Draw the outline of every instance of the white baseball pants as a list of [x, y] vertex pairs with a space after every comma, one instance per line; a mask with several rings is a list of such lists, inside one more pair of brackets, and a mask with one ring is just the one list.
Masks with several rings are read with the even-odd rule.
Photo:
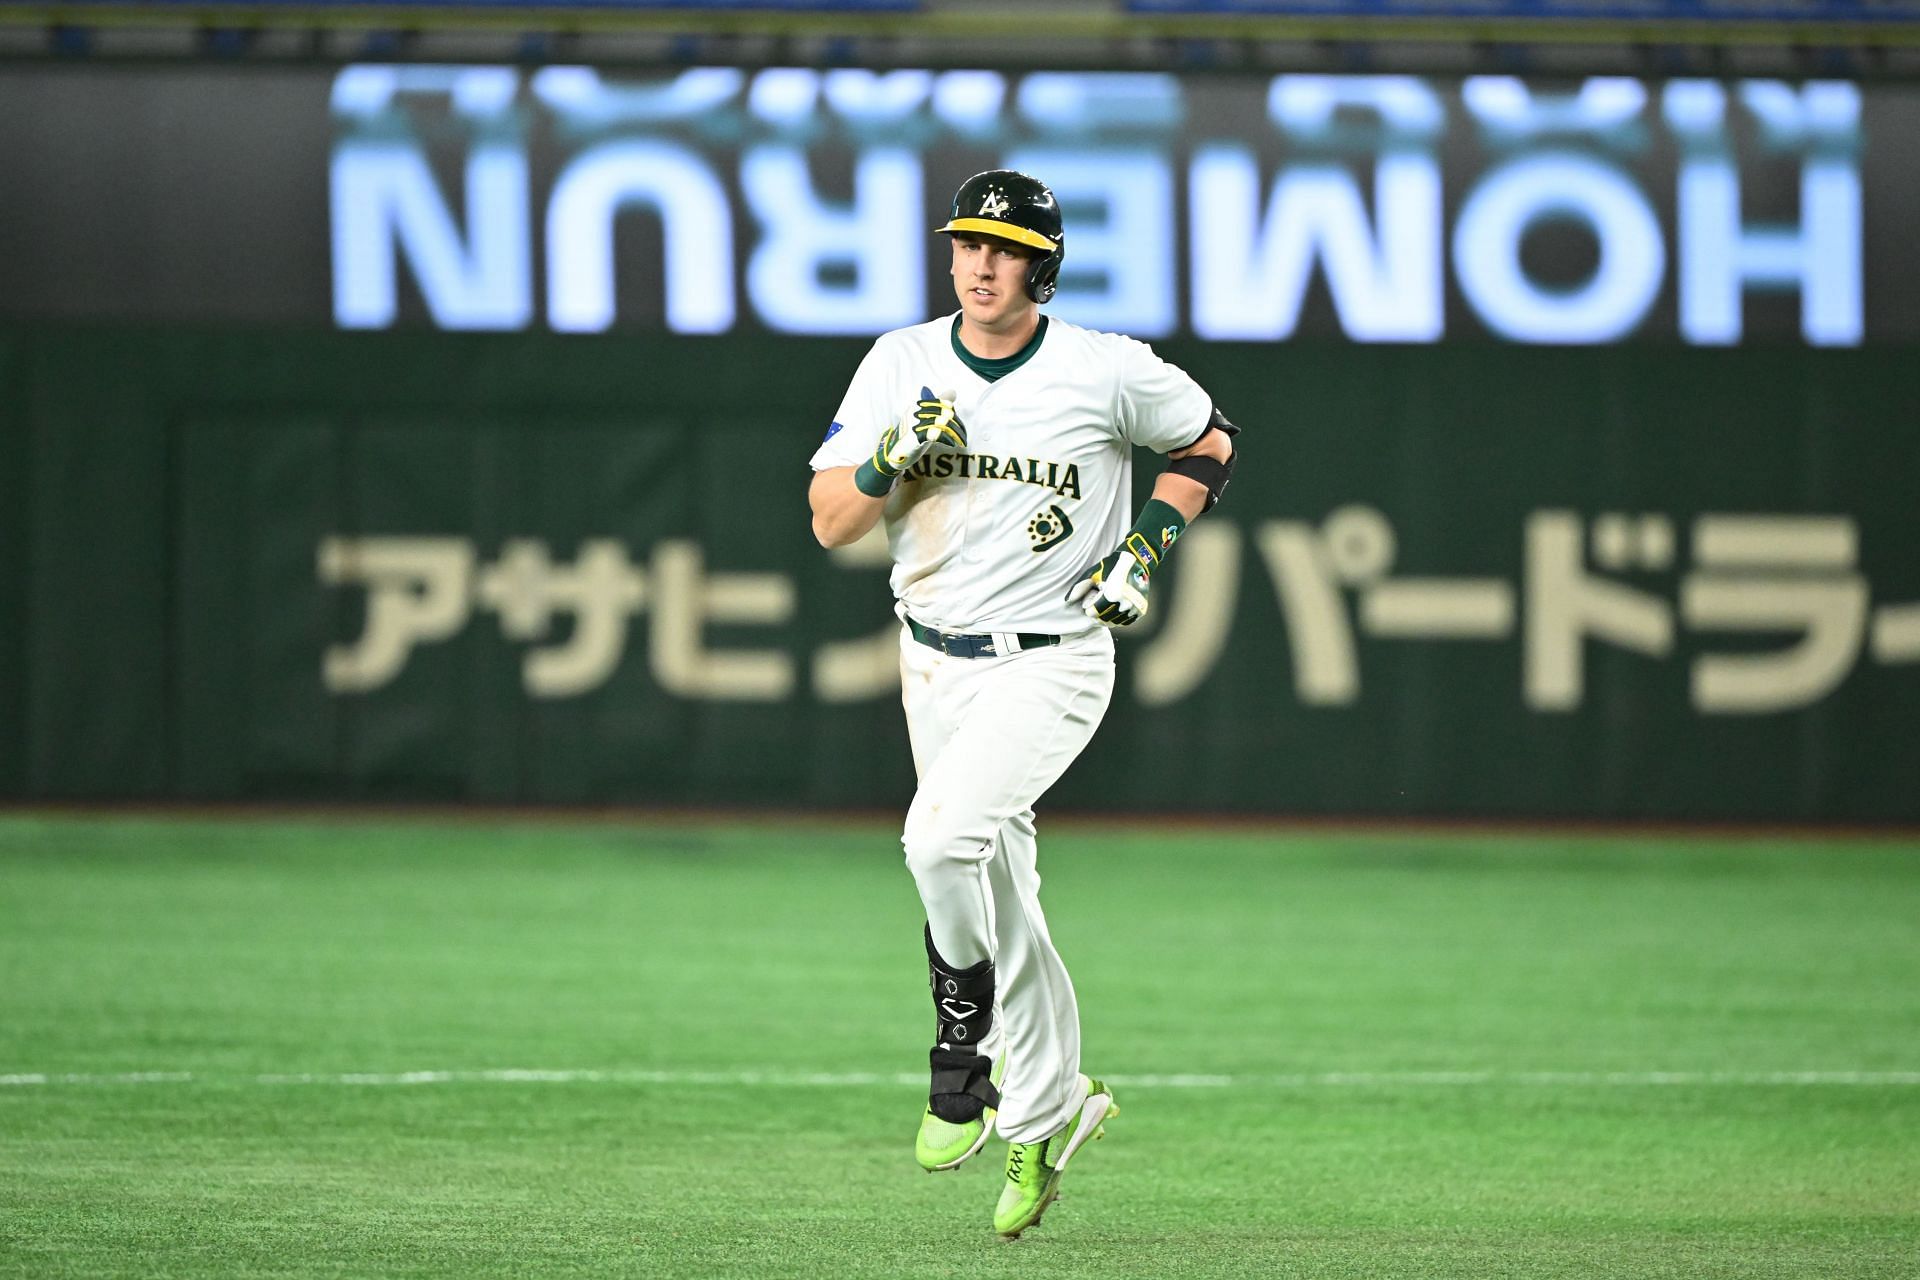
[[1079, 1103], [1080, 1039], [1077, 1005], [1069, 975], [1050, 937], [1040, 903], [1033, 805], [1086, 747], [1109, 705], [1115, 678], [1112, 637], [1104, 630], [1068, 639], [1061, 644], [993, 658], [954, 657], [918, 642], [902, 628], [903, 700], [919, 784], [905, 823], [902, 844], [924, 906], [933, 943], [943, 959], [957, 969], [994, 959], [997, 1009], [994, 1030], [982, 1050], [1006, 1060], [997, 1130], [1008, 1142], [1036, 1142], [1063, 1127]]

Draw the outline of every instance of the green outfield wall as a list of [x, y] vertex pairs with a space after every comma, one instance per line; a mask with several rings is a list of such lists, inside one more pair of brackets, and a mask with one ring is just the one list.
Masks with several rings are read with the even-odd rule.
[[[0, 794], [12, 799], [354, 800], [904, 806], [912, 776], [898, 701], [883, 556], [819, 550], [806, 527], [806, 462], [865, 346], [864, 340], [141, 330], [42, 326], [0, 330]], [[1246, 429], [1231, 498], [1183, 539], [1141, 634], [1122, 637], [1117, 701], [1096, 743], [1054, 791], [1055, 806], [1291, 813], [1910, 822], [1920, 818], [1919, 356], [1912, 349], [1434, 346], [1161, 343]]]

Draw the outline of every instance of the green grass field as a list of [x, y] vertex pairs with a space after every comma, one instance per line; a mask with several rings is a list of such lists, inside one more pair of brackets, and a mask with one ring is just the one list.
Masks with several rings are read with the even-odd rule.
[[1188, 1277], [1913, 1277], [1920, 1274], [1920, 841], [1108, 829], [1042, 822], [1051, 922], [1080, 987], [1088, 1068], [1113, 1078], [1123, 1113], [1077, 1162], [1043, 1227], [1008, 1245], [989, 1229], [1002, 1146], [954, 1174], [925, 1176], [910, 1155], [929, 1021], [916, 901], [890, 826], [325, 818], [275, 821], [0, 816], [0, 1275], [43, 1277]]

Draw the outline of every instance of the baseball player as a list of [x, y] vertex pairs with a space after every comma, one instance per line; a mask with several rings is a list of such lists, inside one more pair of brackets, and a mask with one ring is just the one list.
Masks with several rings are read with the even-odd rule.
[[[953, 1169], [981, 1150], [995, 1126], [1010, 1145], [993, 1225], [1007, 1239], [1036, 1224], [1055, 1196], [1068, 1162], [1117, 1113], [1109, 1087], [1081, 1072], [1078, 1013], [1073, 988], [1040, 909], [1033, 806], [1087, 745], [1108, 706], [1114, 683], [1112, 627], [1132, 625], [1147, 612], [1152, 577], [1188, 523], [1219, 500], [1234, 466], [1233, 427], [1189, 376], [1130, 338], [1079, 328], [1038, 311], [1055, 291], [1065, 246], [1060, 209], [1046, 185], [1022, 173], [994, 169], [963, 182], [941, 233], [949, 236], [958, 313], [881, 335], [862, 362], [811, 464], [812, 529], [823, 547], [849, 545], [884, 521], [899, 619], [903, 700], [919, 785], [904, 822], [903, 847], [927, 916], [925, 938], [936, 1017], [929, 1096], [916, 1139], [916, 1158], [928, 1171]], [[1131, 454], [1142, 445], [1171, 459], [1139, 513], [1131, 513]]]

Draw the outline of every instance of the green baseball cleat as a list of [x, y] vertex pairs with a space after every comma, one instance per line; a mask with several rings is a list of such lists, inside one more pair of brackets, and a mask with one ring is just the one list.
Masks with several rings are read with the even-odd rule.
[[930, 1109], [923, 1113], [915, 1143], [915, 1156], [921, 1167], [932, 1173], [954, 1169], [983, 1149], [990, 1135], [995, 1112], [990, 1108], [984, 1111], [981, 1118], [961, 1124], [950, 1123], [937, 1117]]
[[1083, 1075], [1079, 1077], [1087, 1093], [1077, 1113], [1060, 1132], [1038, 1142], [1010, 1144], [1006, 1169], [1006, 1179], [995, 1210], [994, 1225], [1000, 1236], [1010, 1241], [1039, 1223], [1044, 1212], [1058, 1195], [1060, 1183], [1070, 1158], [1088, 1142], [1104, 1136], [1104, 1121], [1119, 1115], [1110, 1090], [1101, 1082]]
[[[992, 1134], [996, 1110], [990, 1105], [983, 1107], [980, 1117], [970, 1121], [954, 1123], [937, 1116], [930, 1105], [923, 1113], [916, 1137], [915, 1156], [921, 1167], [929, 1172], [947, 1171], [958, 1167], [981, 1150]], [[1004, 1075], [1004, 1059], [994, 1062], [990, 1075], [991, 1082], [996, 1088]]]

